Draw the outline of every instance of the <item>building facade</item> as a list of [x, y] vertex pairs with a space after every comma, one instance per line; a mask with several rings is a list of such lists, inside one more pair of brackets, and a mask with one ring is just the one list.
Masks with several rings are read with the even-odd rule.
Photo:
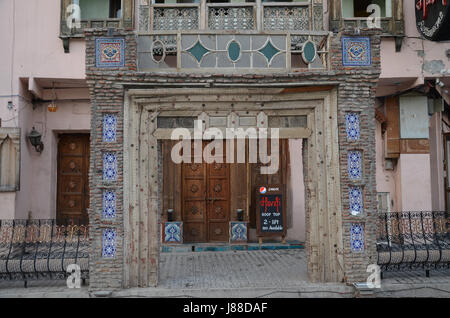
[[[3, 42], [0, 103], [0, 219], [79, 219], [89, 221], [90, 248], [89, 263], [90, 287], [94, 290], [157, 286], [160, 249], [174, 244], [219, 243], [239, 244], [260, 239], [257, 197], [259, 186], [279, 185], [284, 197], [286, 232], [271, 239], [305, 241], [309, 280], [315, 282], [365, 282], [368, 265], [377, 263], [378, 213], [413, 210], [448, 211], [447, 149], [450, 144], [448, 111], [450, 76], [450, 43], [446, 42], [447, 4], [392, 0], [379, 1], [317, 0], [296, 2], [234, 1], [57, 0], [43, 1], [10, 0], [0, 3]], [[175, 163], [170, 155], [176, 143], [171, 138], [176, 129], [195, 135], [197, 122], [224, 133], [228, 128], [261, 130], [279, 129], [279, 169], [270, 174], [260, 173], [267, 162], [250, 162], [250, 143], [233, 140], [236, 149], [243, 149], [245, 162], [197, 162], [194, 148], [191, 162]], [[211, 138], [203, 134], [198, 147], [203, 154]], [[41, 139], [32, 143], [32, 133]]]

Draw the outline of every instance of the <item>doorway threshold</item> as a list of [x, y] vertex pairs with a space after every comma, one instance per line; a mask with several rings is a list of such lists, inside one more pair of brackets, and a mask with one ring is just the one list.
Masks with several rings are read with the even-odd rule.
[[278, 242], [265, 242], [261, 244], [254, 242], [236, 244], [222, 243], [199, 243], [171, 244], [162, 244], [161, 249], [161, 253], [188, 252], [215, 252], [238, 251], [266, 250], [275, 250], [298, 249], [304, 249], [304, 243], [299, 241], [291, 241], [287, 240], [285, 244]]

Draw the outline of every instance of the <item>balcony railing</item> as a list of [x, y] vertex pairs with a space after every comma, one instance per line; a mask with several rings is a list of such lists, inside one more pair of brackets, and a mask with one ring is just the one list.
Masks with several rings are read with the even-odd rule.
[[279, 31], [267, 31], [263, 33], [254, 31], [215, 31], [211, 30], [205, 31], [194, 31], [153, 31], [139, 34], [138, 41], [138, 70], [147, 72], [158, 71], [174, 71], [205, 72], [218, 71], [222, 72], [257, 71], [280, 71], [323, 70], [329, 68], [329, 47], [332, 34], [324, 31], [305, 31], [301, 32]]
[[377, 241], [378, 263], [381, 267], [383, 271], [398, 270], [402, 270], [425, 269], [428, 277], [430, 269], [441, 268], [450, 268], [450, 219], [448, 213], [444, 211], [404, 211], [400, 212], [379, 212], [378, 217], [378, 228]]
[[321, 0], [299, 2], [284, 2], [226, 3], [208, 3], [204, 1], [193, 4], [157, 4], [140, 6], [139, 21], [139, 31], [144, 32], [159, 30], [169, 31], [174, 30], [184, 31], [191, 30], [245, 30], [272, 31], [276, 30], [285, 31], [323, 31], [323, 8]]

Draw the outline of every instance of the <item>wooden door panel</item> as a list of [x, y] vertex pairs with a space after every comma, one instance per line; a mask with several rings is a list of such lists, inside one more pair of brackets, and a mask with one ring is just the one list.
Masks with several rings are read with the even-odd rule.
[[211, 221], [227, 221], [229, 218], [229, 202], [224, 200], [225, 201], [219, 201], [215, 200], [217, 201], [210, 201], [209, 203], [210, 207], [208, 213], [208, 220]]
[[184, 228], [184, 240], [187, 242], [196, 243], [201, 242], [205, 242], [206, 240], [205, 224], [203, 223], [184, 222], [183, 226]]
[[65, 212], [64, 213], [66, 214], [70, 212], [70, 214], [76, 213], [81, 214], [82, 209], [83, 207], [83, 203], [82, 199], [83, 199], [82, 195], [72, 194], [64, 194], [62, 195], [61, 196], [61, 201], [60, 210]]
[[184, 204], [184, 219], [186, 222], [193, 221], [204, 222], [205, 220], [206, 211], [205, 202], [204, 200], [199, 200], [197, 201], [185, 201]]
[[183, 206], [184, 236], [185, 242], [224, 242], [228, 241], [228, 231], [230, 215], [229, 180], [229, 166], [224, 163], [201, 164], [195, 163], [183, 164], [182, 170], [183, 200]]
[[209, 182], [208, 197], [209, 199], [213, 198], [215, 200], [228, 200], [229, 194], [229, 181], [226, 179], [210, 179]]
[[185, 179], [184, 186], [184, 196], [185, 200], [191, 200], [195, 199], [200, 200], [205, 200], [205, 189], [204, 180], [200, 179]]
[[190, 178], [204, 178], [204, 166], [203, 164], [199, 164], [193, 163], [191, 164], [183, 164], [183, 172], [185, 177]]
[[209, 177], [212, 178], [219, 177], [226, 178], [227, 176], [228, 169], [227, 167], [228, 165], [224, 163], [211, 163], [213, 164], [208, 164], [208, 169]]
[[59, 136], [58, 149], [57, 187], [58, 191], [57, 196], [57, 220], [60, 222], [73, 219], [82, 219], [87, 222], [88, 217], [87, 210], [89, 206], [89, 187], [88, 183], [89, 161], [89, 135], [85, 134], [64, 134]]
[[81, 157], [76, 157], [72, 156], [66, 157], [62, 157], [61, 160], [61, 166], [60, 173], [65, 174], [71, 174], [82, 175], [83, 173], [83, 166], [84, 158], [80, 156]]
[[61, 187], [62, 192], [66, 194], [69, 193], [76, 193], [80, 194], [82, 193], [84, 189], [84, 185], [83, 178], [82, 176], [67, 176], [63, 178], [62, 179], [62, 189]]
[[86, 144], [85, 145], [86, 138], [85, 138], [80, 135], [79, 136], [75, 135], [62, 135], [60, 141], [60, 146], [58, 150], [62, 154], [69, 155], [67, 154], [73, 155], [77, 155], [81, 156], [85, 154], [85, 150]]
[[210, 221], [209, 224], [209, 241], [212, 242], [226, 242], [228, 239], [229, 233], [228, 232], [229, 227], [229, 223], [227, 222], [218, 222]]

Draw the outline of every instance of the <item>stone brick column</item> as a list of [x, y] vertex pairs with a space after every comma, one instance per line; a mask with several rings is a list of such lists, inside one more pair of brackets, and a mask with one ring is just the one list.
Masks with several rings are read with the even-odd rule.
[[[122, 85], [118, 83], [125, 72], [132, 72], [136, 70], [136, 58], [135, 35], [131, 32], [99, 30], [86, 30], [86, 75], [91, 97], [91, 137], [90, 146], [91, 150], [89, 179], [90, 193], [89, 223], [90, 245], [89, 273], [91, 290], [110, 290], [122, 288], [123, 276], [123, 237], [124, 233], [123, 214], [126, 210], [123, 205], [123, 138], [124, 124], [123, 120], [124, 90]], [[118, 55], [114, 62], [102, 63], [100, 54]], [[109, 164], [104, 164], [106, 156]]]
[[[380, 59], [380, 38], [377, 31], [365, 31], [359, 35], [352, 30], [340, 32], [340, 39], [333, 43], [332, 52], [334, 69], [341, 74], [340, 79], [338, 98], [338, 114], [341, 180], [343, 234], [345, 282], [365, 282], [370, 274], [366, 272], [368, 264], [376, 264], [377, 260], [376, 246], [377, 228], [376, 158], [375, 133], [376, 129], [375, 114], [375, 105], [376, 87], [381, 70]], [[370, 39], [370, 65], [364, 66], [344, 66], [344, 60], [349, 52], [345, 53], [345, 41], [355, 39]], [[352, 177], [352, 173], [349, 173], [351, 157], [356, 158], [360, 153], [361, 157], [362, 168], [360, 177]], [[357, 192], [361, 193], [362, 207], [357, 215], [357, 201]], [[352, 127], [355, 118], [360, 122], [354, 125], [359, 127], [359, 134], [356, 127]], [[360, 238], [363, 245], [358, 249]], [[361, 235], [357, 234], [361, 230]]]

